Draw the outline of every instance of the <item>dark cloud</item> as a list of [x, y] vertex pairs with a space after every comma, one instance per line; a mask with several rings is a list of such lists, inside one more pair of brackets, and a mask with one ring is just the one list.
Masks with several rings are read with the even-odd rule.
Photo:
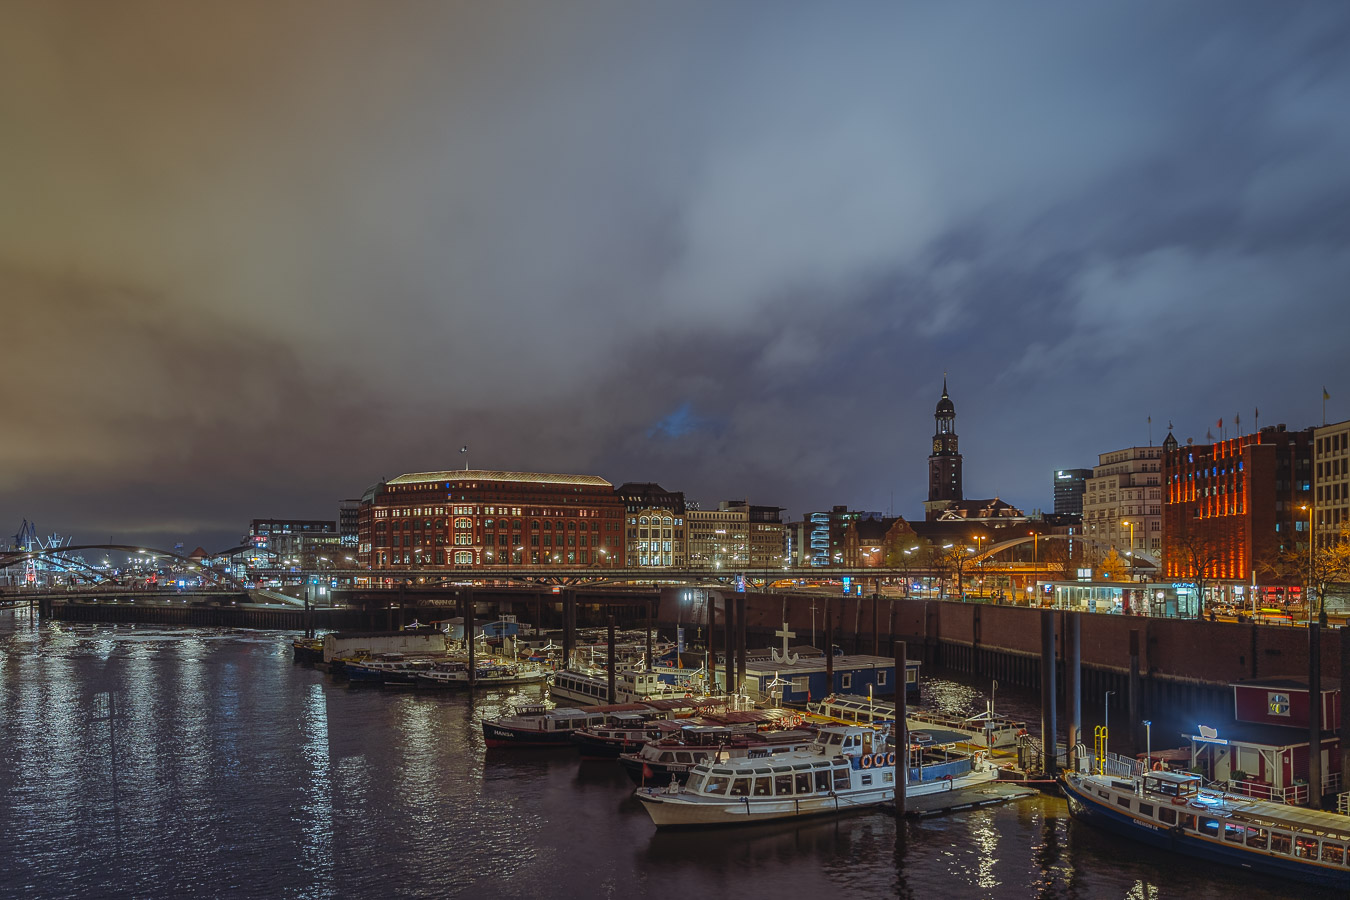
[[1318, 421], [1321, 384], [1343, 402], [1350, 265], [1350, 15], [1341, 3], [913, 4], [324, 2], [10, 4], [0, 36], [0, 120], [6, 123], [6, 164], [0, 174], [0, 284], [7, 322], [0, 371], [10, 395], [0, 442], [0, 510], [91, 539], [108, 533], [225, 544], [255, 515], [321, 516], [383, 475], [456, 465], [464, 443], [475, 466], [593, 472], [614, 480], [656, 480], [706, 502], [736, 496], [801, 510], [839, 503], [915, 514], [924, 495], [932, 409], [945, 370], [957, 408], [969, 492], [1048, 507], [1051, 469], [1092, 464], [1100, 453], [1161, 436], [1170, 418], [1183, 439], [1238, 411], [1299, 427]]

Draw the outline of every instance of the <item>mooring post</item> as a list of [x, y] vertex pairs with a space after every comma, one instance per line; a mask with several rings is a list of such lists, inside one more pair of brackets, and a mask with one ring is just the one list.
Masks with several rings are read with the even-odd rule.
[[646, 651], [647, 667], [650, 671], [655, 669], [655, 661], [653, 657], [653, 625], [655, 600], [649, 599], [646, 605], [647, 609], [646, 634]]
[[475, 645], [474, 635], [475, 629], [475, 604], [473, 588], [466, 589], [464, 621], [466, 641], [468, 648], [468, 679], [470, 688], [474, 687], [476, 682]]
[[1041, 612], [1041, 636], [1042, 640], [1041, 665], [1042, 741], [1043, 772], [1052, 778], [1056, 772], [1057, 740], [1055, 656], [1055, 631], [1054, 610], [1046, 609]]
[[833, 654], [834, 630], [833, 603], [831, 595], [825, 595], [824, 600], [824, 624], [823, 628], [825, 640], [824, 654], [825, 652], [827, 682], [825, 690], [826, 695], [832, 694], [835, 690], [834, 677], [834, 658]]
[[1345, 779], [1350, 779], [1350, 740], [1346, 740], [1350, 732], [1350, 623], [1340, 628], [1340, 697], [1340, 724], [1342, 738], [1340, 742], [1341, 766], [1343, 789], [1347, 787]]
[[879, 656], [879, 612], [878, 608], [880, 600], [880, 595], [879, 591], [874, 591], [872, 595], [872, 623], [873, 645], [873, 656]]
[[1064, 642], [1066, 653], [1066, 710], [1068, 721], [1068, 743], [1071, 765], [1077, 765], [1076, 748], [1082, 740], [1082, 702], [1081, 635], [1081, 613], [1069, 613], [1066, 619]]
[[1125, 731], [1129, 736], [1132, 747], [1138, 747], [1141, 722], [1140, 704], [1142, 692], [1142, 683], [1140, 673], [1140, 633], [1138, 629], [1131, 629], [1129, 636], [1129, 650], [1130, 654], [1129, 681], [1127, 687], [1127, 715], [1129, 719], [1129, 726]]
[[1309, 704], [1308, 735], [1309, 742], [1308, 807], [1319, 810], [1322, 806], [1323, 786], [1321, 756], [1322, 737], [1321, 654], [1321, 628], [1318, 622], [1310, 621], [1308, 626]]
[[708, 630], [707, 640], [708, 676], [710, 689], [715, 692], [717, 684], [716, 671], [717, 671], [716, 646], [714, 639], [716, 632], [717, 618], [715, 604], [715, 596], [709, 590], [707, 602]]
[[748, 611], [748, 596], [744, 593], [737, 593], [737, 602], [738, 611], [737, 620], [738, 639], [737, 656], [737, 677], [736, 686], [738, 695], [740, 694], [746, 677], [747, 659]]
[[615, 617], [611, 612], [607, 618], [608, 698], [608, 703], [617, 704], [616, 681], [616, 674], [617, 664], [615, 642]]
[[571, 662], [574, 649], [574, 625], [573, 614], [575, 599], [572, 589], [564, 588], [562, 594], [563, 654], [562, 668], [567, 669], [571, 667]]
[[895, 793], [895, 808], [897, 820], [897, 842], [899, 842], [902, 825], [901, 820], [907, 813], [907, 779], [909, 756], [909, 745], [906, 722], [907, 716], [907, 642], [898, 640], [895, 644], [894, 656], [896, 696], [895, 701], [895, 732], [896, 759], [894, 775]]

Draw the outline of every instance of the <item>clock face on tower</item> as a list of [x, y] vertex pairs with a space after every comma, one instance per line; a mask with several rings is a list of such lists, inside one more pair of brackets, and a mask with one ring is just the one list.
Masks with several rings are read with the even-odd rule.
[[933, 453], [937, 454], [941, 452], [941, 443], [940, 439], [936, 438], [933, 441]]

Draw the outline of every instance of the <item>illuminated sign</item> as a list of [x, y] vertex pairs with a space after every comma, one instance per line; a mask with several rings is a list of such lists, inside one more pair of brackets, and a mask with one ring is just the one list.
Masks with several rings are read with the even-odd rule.
[[1268, 692], [1268, 711], [1270, 715], [1288, 717], [1290, 714], [1290, 698], [1288, 694], [1275, 692]]

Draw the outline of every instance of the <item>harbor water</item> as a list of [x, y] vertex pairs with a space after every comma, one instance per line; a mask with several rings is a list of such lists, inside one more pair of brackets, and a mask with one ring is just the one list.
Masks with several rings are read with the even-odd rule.
[[[1157, 852], [1070, 821], [1063, 800], [1044, 795], [1002, 806], [906, 822], [898, 850], [895, 819], [888, 811], [731, 830], [658, 833], [634, 797], [632, 783], [613, 761], [580, 762], [573, 751], [486, 750], [478, 723], [518, 696], [539, 697], [540, 688], [507, 689], [478, 695], [351, 688], [314, 669], [291, 662], [290, 633], [119, 625], [64, 625], [19, 610], [0, 614], [0, 898], [313, 897], [541, 898], [850, 897], [1229, 898], [1322, 897], [1317, 891]], [[925, 673], [925, 695], [984, 708], [970, 684]], [[1038, 714], [1030, 694], [999, 690], [999, 712], [1035, 720]]]

